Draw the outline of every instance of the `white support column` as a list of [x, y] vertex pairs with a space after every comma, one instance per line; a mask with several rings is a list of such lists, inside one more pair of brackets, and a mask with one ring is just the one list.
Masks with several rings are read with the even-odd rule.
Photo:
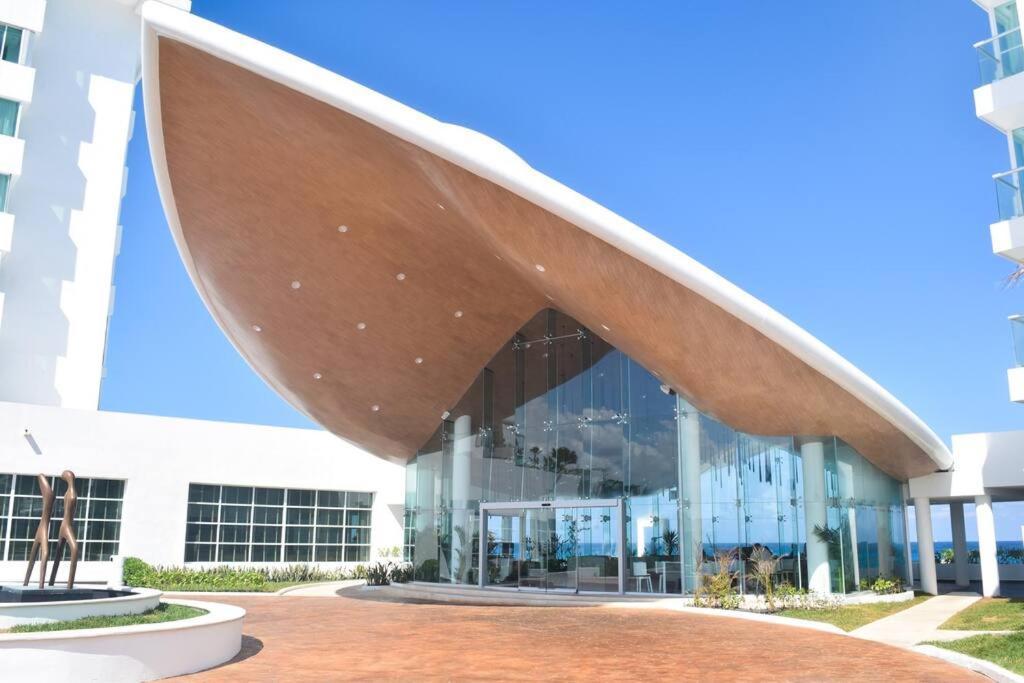
[[1000, 580], [998, 568], [994, 519], [991, 496], [976, 496], [975, 501], [975, 510], [977, 526], [982, 584], [982, 594], [986, 597], [992, 597], [1000, 595]]
[[[453, 530], [451, 541], [452, 565], [450, 570], [452, 584], [465, 581], [469, 571], [468, 560], [471, 556], [470, 547], [463, 548], [462, 539], [455, 531], [457, 515], [466, 511], [469, 494], [471, 474], [472, 436], [472, 425], [471, 416], [463, 415], [454, 420], [453, 431], [451, 502], [453, 518], [452, 524]], [[470, 541], [471, 533], [470, 529], [464, 529], [467, 545]], [[465, 558], [463, 563], [458, 562], [460, 557]], [[481, 537], [481, 543], [486, 541]]]
[[934, 554], [934, 545], [932, 525], [930, 510], [930, 500], [926, 498], [915, 498], [914, 502], [917, 531], [917, 541], [921, 590], [932, 595], [937, 595], [937, 581]]
[[825, 479], [824, 446], [822, 440], [804, 442], [800, 446], [804, 487], [805, 536], [807, 549], [808, 589], [814, 592], [824, 594], [831, 593], [831, 582], [827, 543], [815, 534], [815, 527], [826, 528], [828, 524], [827, 517]]
[[679, 444], [680, 472], [680, 484], [683, 493], [680, 508], [682, 518], [680, 548], [684, 563], [683, 576], [686, 593], [696, 589], [696, 575], [703, 561], [702, 536], [701, 479], [700, 454], [700, 413], [684, 399], [680, 397], [677, 402], [677, 424]]
[[954, 555], [955, 583], [958, 587], [969, 587], [969, 578], [965, 519], [963, 501], [950, 502], [950, 514]]

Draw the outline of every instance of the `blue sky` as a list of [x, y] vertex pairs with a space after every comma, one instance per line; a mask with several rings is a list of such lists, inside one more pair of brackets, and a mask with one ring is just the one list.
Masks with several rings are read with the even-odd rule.
[[[1012, 361], [1007, 315], [1024, 311], [1024, 289], [1006, 290], [1001, 283], [1012, 267], [991, 253], [987, 229], [996, 212], [991, 174], [1009, 168], [1005, 140], [974, 116], [971, 92], [979, 80], [972, 44], [989, 33], [985, 14], [967, 0], [930, 3], [926, 13], [916, 4], [869, 0], [853, 3], [644, 3], [642, 12], [633, 3], [348, 3], [321, 1], [195, 0], [194, 13], [283, 48], [446, 121], [475, 128], [502, 141], [537, 168], [646, 228], [770, 304], [852, 361], [914, 410], [946, 441], [953, 433], [1024, 429], [1024, 408], [1008, 402], [1005, 371]], [[124, 229], [102, 402], [103, 409], [294, 426], [312, 426], [254, 375], [220, 333], [196, 295], [174, 249], [156, 193], [142, 124], [128, 151], [129, 183], [121, 219]]]

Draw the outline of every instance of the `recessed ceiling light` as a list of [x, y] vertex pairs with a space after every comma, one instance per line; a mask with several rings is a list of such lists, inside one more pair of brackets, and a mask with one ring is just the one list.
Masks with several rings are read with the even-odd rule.
[[406, 275], [403, 273], [399, 273], [396, 275], [396, 279], [400, 281], [404, 281], [406, 279]]
[[371, 410], [374, 412], [378, 412], [380, 410], [380, 406], [376, 404], [375, 404], [371, 406]]
[[547, 294], [545, 294], [545, 296], [548, 300], [553, 301], [554, 301], [554, 298], [551, 296]]
[[455, 318], [459, 318], [463, 317], [463, 311], [459, 310], [457, 310], [453, 313]]
[[316, 373], [313, 373], [313, 377], [315, 380], [319, 380], [322, 379], [322, 374], [318, 372], [314, 372]]
[[361, 330], [365, 330], [367, 326], [365, 322], [361, 322], [357, 323], [356, 328], [361, 331]]
[[496, 254], [493, 255], [500, 261], [503, 261], [503, 259], [500, 255]]
[[339, 225], [337, 229], [339, 233], [347, 233], [349, 230], [348, 226], [344, 225]]
[[301, 283], [297, 280], [293, 280], [291, 283], [291, 288], [295, 290], [297, 290], [301, 287]]
[[610, 329], [607, 325], [603, 324], [601, 324], [601, 327], [606, 331], [610, 331]]
[[256, 333], [262, 332], [262, 327], [258, 324], [254, 324], [250, 327], [254, 330], [252, 331], [258, 332]]
[[445, 411], [441, 414], [441, 418], [444, 420], [451, 416], [449, 411]]
[[545, 272], [545, 268], [543, 265], [539, 264], [535, 264], [535, 267], [537, 271], [541, 272]]
[[423, 358], [421, 357], [416, 357], [414, 361], [418, 365], [423, 363]]
[[439, 208], [442, 210], [446, 210], [445, 208], [441, 203], [437, 203], [438, 208]]

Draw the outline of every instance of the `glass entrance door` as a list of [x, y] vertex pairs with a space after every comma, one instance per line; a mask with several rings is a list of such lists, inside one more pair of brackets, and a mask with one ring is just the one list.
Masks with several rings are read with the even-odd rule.
[[621, 502], [614, 500], [595, 505], [580, 501], [550, 503], [549, 502], [481, 505], [482, 538], [487, 546], [482, 554], [481, 585], [528, 590], [572, 592], [616, 592], [620, 591], [621, 535]]

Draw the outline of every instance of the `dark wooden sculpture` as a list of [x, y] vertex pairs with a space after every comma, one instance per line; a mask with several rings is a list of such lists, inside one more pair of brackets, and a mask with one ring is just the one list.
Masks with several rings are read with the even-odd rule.
[[60, 525], [58, 537], [58, 545], [49, 582], [52, 587], [55, 581], [63, 553], [66, 544], [70, 550], [70, 561], [67, 588], [72, 590], [74, 581], [79, 554], [79, 547], [74, 529], [74, 519], [77, 503], [77, 495], [75, 487], [75, 474], [69, 470], [65, 470], [61, 475], [67, 486], [64, 496], [64, 514]]
[[37, 480], [42, 500], [42, 510], [39, 524], [36, 531], [28, 558], [29, 562], [23, 585], [27, 586], [30, 580], [33, 567], [38, 555], [41, 562], [39, 588], [43, 589], [45, 585], [46, 570], [49, 553], [49, 533], [50, 519], [55, 498], [54, 493], [47, 477], [39, 473]]

